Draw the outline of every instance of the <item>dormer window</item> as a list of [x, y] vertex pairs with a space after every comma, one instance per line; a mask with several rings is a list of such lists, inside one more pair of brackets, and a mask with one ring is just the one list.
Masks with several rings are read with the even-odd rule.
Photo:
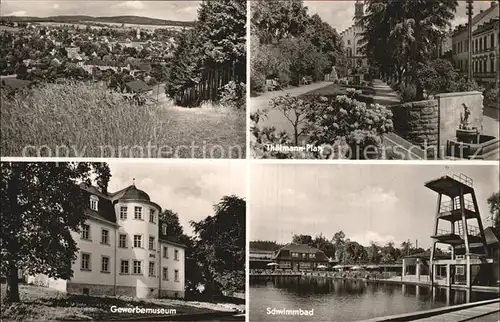
[[167, 235], [167, 224], [162, 224], [162, 233], [163, 235]]
[[99, 200], [97, 196], [92, 195], [90, 198], [90, 208], [95, 211], [99, 210], [98, 209], [98, 200]]

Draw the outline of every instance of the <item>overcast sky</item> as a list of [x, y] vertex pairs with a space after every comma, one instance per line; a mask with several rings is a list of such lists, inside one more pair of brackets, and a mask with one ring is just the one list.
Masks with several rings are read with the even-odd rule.
[[189, 225], [190, 220], [198, 221], [214, 214], [213, 205], [218, 203], [224, 195], [236, 195], [245, 199], [246, 186], [245, 181], [245, 161], [208, 161], [200, 162], [176, 161], [169, 161], [140, 163], [134, 162], [109, 162], [112, 176], [109, 185], [109, 192], [115, 192], [131, 185], [134, 178], [136, 187], [148, 193], [152, 201], [158, 204], [164, 209], [170, 209], [177, 213], [186, 234], [193, 233]]
[[195, 0], [179, 1], [98, 1], [84, 0], [80, 1], [68, 0], [51, 1], [43, 0], [32, 0], [28, 1], [20, 0], [2, 0], [0, 6], [2, 15], [31, 16], [45, 17], [59, 15], [79, 15], [102, 16], [110, 16], [133, 15], [170, 20], [183, 21], [194, 21], [197, 16], [197, 11], [200, 1]]
[[[441, 176], [464, 173], [473, 179], [482, 219], [490, 216], [486, 200], [491, 194], [499, 190], [498, 183], [499, 174], [497, 165], [487, 166], [471, 165], [467, 166], [451, 165], [447, 168], [443, 165], [312, 165], [297, 165], [255, 164], [251, 171], [252, 183], [250, 194], [250, 240], [269, 240], [284, 243], [291, 242], [292, 234], [308, 234], [314, 236], [321, 233], [330, 240], [336, 231], [343, 230], [346, 236], [366, 246], [372, 241], [384, 244], [389, 241], [395, 241], [398, 246], [403, 241], [409, 239], [414, 243], [417, 238], [420, 247], [428, 248], [431, 244], [430, 237], [432, 233], [437, 199], [437, 194], [424, 186], [425, 182], [435, 179]], [[491, 221], [483, 222], [483, 226], [490, 225]]]
[[[354, 10], [355, 9], [354, 0], [348, 1], [322, 0], [324, 1], [304, 1], [305, 5], [309, 8], [309, 12], [313, 14], [317, 13], [323, 20], [327, 22], [339, 32], [339, 33], [351, 26], [353, 24]], [[467, 19], [465, 15], [465, 1], [459, 1], [459, 6], [457, 10], [456, 17], [452, 24], [455, 26], [459, 24], [466, 23]], [[482, 9], [487, 9], [490, 5], [490, 1], [484, 1], [476, 0], [474, 4], [474, 13], [477, 14]]]

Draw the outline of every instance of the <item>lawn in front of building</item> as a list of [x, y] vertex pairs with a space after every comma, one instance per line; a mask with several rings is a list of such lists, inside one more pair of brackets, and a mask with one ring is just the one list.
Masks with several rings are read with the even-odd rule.
[[[80, 295], [63, 293], [49, 288], [29, 285], [19, 285], [21, 302], [12, 304], [2, 301], [0, 320], [23, 321], [84, 320], [118, 320], [128, 318], [146, 318], [148, 314], [112, 313], [110, 307], [125, 308], [153, 308], [176, 309], [176, 315], [191, 314], [211, 314], [219, 312], [233, 312], [237, 310], [244, 311], [244, 305], [235, 305], [231, 304], [198, 302], [170, 299], [140, 299], [127, 297], [93, 296]], [[5, 299], [6, 284], [0, 284], [2, 299]]]

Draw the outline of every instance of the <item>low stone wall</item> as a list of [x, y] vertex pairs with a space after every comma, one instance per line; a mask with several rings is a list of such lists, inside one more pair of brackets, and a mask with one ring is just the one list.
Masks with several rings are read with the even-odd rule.
[[114, 295], [114, 289], [113, 285], [105, 285], [93, 284], [81, 283], [77, 283], [67, 282], [67, 292], [70, 293], [77, 294], [100, 295], [110, 295], [110, 296]]
[[[411, 143], [424, 149], [428, 147], [436, 146], [438, 144], [439, 126], [439, 108], [437, 99], [424, 101], [410, 102], [399, 105], [390, 106], [391, 110], [393, 114], [394, 132]], [[428, 157], [434, 157], [433, 149], [428, 149]]]
[[456, 137], [456, 131], [460, 125], [461, 119], [464, 115], [464, 110], [463, 103], [467, 106], [470, 112], [470, 115], [468, 119], [469, 124], [473, 127], [477, 127], [482, 133], [483, 111], [483, 96], [481, 92], [474, 91], [472, 92], [461, 92], [441, 94], [437, 94], [435, 97], [438, 102], [439, 108], [439, 144], [442, 148], [446, 146], [447, 141]]
[[165, 298], [179, 298], [183, 299], [185, 296], [185, 292], [183, 291], [164, 290], [163, 290], [160, 290], [160, 297]]

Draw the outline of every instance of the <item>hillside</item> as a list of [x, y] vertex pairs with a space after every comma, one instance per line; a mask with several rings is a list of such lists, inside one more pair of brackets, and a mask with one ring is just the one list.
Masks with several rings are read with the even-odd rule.
[[13, 16], [1, 17], [1, 20], [13, 22], [48, 22], [71, 23], [85, 22], [108, 23], [117, 23], [133, 24], [154, 25], [176, 26], [185, 27], [192, 27], [195, 23], [192, 21], [179, 21], [167, 20], [137, 16], [121, 16], [99, 17], [80, 15], [73, 15], [69, 16], [55, 16], [43, 17], [21, 16]]

